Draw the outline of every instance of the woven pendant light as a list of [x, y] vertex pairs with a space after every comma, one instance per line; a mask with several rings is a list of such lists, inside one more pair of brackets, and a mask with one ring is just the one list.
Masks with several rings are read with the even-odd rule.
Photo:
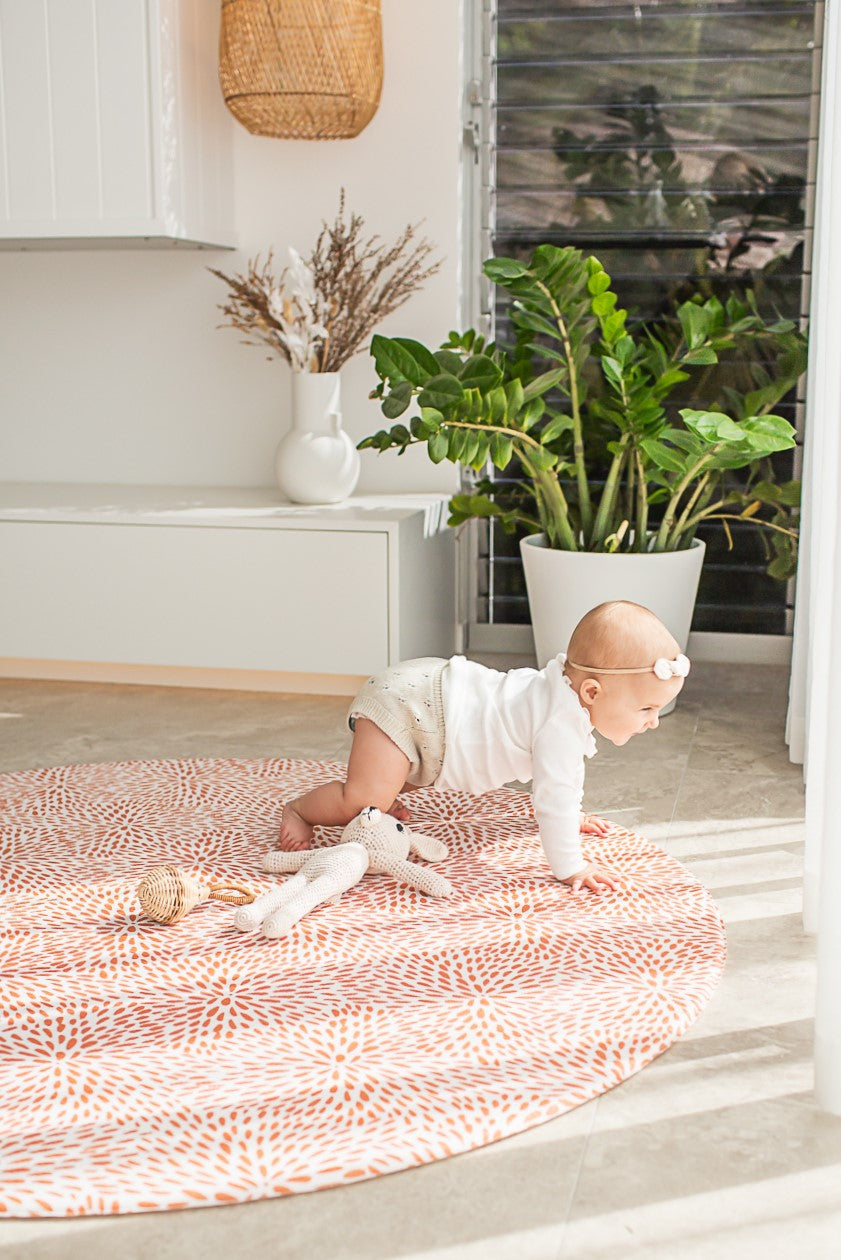
[[283, 138], [334, 139], [354, 137], [369, 123], [379, 105], [383, 75], [383, 59], [380, 0], [222, 0], [220, 42], [220, 83], [227, 106], [241, 124], [253, 134]]

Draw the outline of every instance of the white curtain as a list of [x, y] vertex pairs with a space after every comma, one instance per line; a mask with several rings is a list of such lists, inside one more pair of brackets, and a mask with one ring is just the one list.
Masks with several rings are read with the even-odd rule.
[[806, 784], [806, 839], [804, 869], [804, 928], [817, 933], [818, 972], [815, 1043], [815, 1090], [819, 1106], [841, 1115], [841, 539], [841, 304], [841, 92], [841, 16], [838, 5], [827, 4], [824, 21], [823, 62], [810, 320], [810, 337], [804, 465], [804, 514], [797, 591], [788, 728], [792, 760], [803, 761]]

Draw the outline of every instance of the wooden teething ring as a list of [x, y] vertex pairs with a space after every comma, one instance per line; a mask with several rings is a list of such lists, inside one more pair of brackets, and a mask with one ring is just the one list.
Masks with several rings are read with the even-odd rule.
[[231, 881], [218, 882], [207, 885], [201, 883], [191, 875], [180, 868], [168, 865], [154, 867], [143, 879], [137, 887], [137, 895], [144, 913], [154, 920], [163, 924], [172, 924], [178, 921], [197, 905], [209, 900], [216, 900], [236, 905], [244, 905], [254, 901], [256, 894], [245, 886]]

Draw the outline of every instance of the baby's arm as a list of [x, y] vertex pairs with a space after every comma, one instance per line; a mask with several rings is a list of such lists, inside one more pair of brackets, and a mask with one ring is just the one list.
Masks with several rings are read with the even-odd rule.
[[617, 872], [586, 860], [581, 848], [582, 815], [580, 809], [583, 779], [580, 756], [568, 749], [561, 751], [557, 731], [547, 730], [539, 734], [533, 749], [533, 793], [535, 814], [539, 825], [541, 840], [549, 865], [558, 880], [570, 886], [575, 893], [583, 886], [597, 892], [622, 886]]

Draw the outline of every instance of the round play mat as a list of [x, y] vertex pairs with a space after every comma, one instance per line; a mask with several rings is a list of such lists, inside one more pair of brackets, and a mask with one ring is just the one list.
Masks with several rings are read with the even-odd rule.
[[259, 869], [259, 857], [275, 843], [283, 801], [341, 771], [326, 763], [264, 759], [160, 761], [68, 766], [0, 775], [0, 958], [3, 1016], [0, 1031], [0, 1215], [41, 1217], [149, 1211], [242, 1202], [344, 1184], [450, 1156], [538, 1125], [598, 1095], [644, 1067], [687, 1029], [709, 999], [724, 966], [725, 934], [717, 907], [699, 882], [660, 848], [614, 825], [606, 838], [585, 837], [584, 851], [627, 877], [621, 891], [575, 894], [554, 880], [543, 858], [527, 793], [505, 789], [481, 796], [423, 790], [408, 797], [415, 828], [446, 841], [451, 856], [436, 866], [457, 888], [451, 900], [433, 900], [384, 876], [367, 876], [336, 905], [323, 905], [277, 942], [233, 929], [233, 906], [207, 901], [171, 927], [150, 922], [140, 911], [135, 886], [151, 867], [170, 862], [211, 881], [234, 880], [264, 892], [274, 881]]

